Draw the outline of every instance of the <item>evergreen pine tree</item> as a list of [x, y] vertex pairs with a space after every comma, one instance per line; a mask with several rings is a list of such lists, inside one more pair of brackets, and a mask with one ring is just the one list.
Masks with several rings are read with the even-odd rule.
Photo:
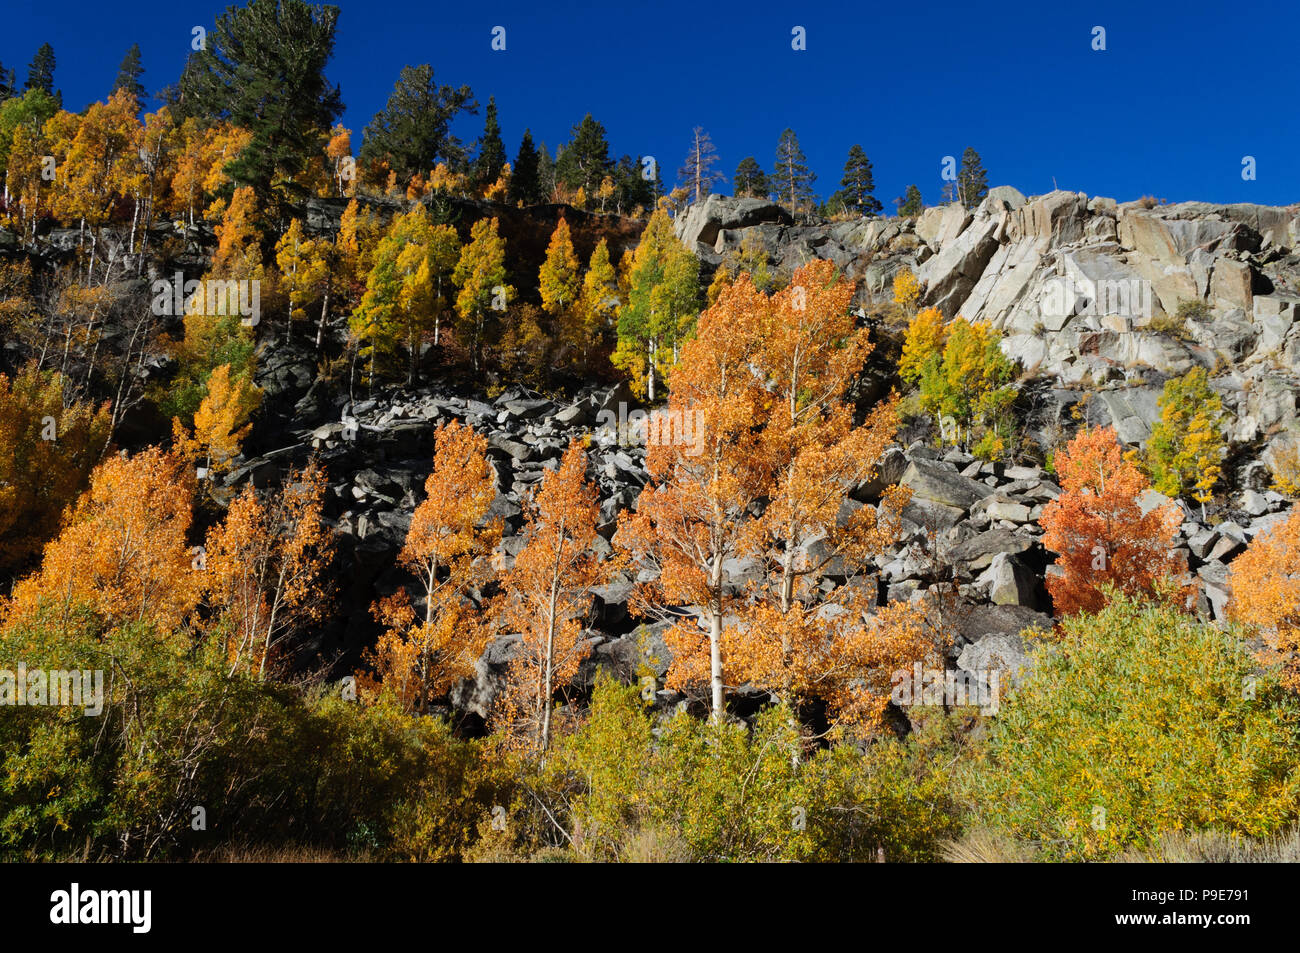
[[602, 180], [613, 169], [613, 163], [609, 158], [609, 149], [605, 128], [588, 113], [579, 125], [572, 128], [572, 138], [556, 159], [555, 170], [558, 180], [571, 190], [583, 189], [588, 196], [596, 194]]
[[839, 196], [845, 210], [862, 216], [879, 215], [883, 207], [874, 194], [874, 181], [871, 163], [860, 145], [856, 144], [851, 147], [844, 170], [844, 175], [841, 181], [842, 189]]
[[924, 208], [921, 193], [917, 185], [913, 184], [908, 186], [904, 197], [895, 200], [898, 205], [898, 212], [901, 217], [913, 217], [919, 215]]
[[508, 200], [510, 204], [522, 203], [526, 206], [536, 204], [542, 201], [541, 188], [539, 177], [539, 156], [532, 139], [530, 130], [525, 130], [511, 172], [508, 194]]
[[557, 181], [555, 157], [543, 141], [538, 152], [538, 178], [541, 202], [548, 203], [553, 202]]
[[51, 96], [55, 96], [54, 85], [54, 73], [56, 65], [55, 54], [49, 42], [41, 44], [28, 68], [28, 74], [23, 90], [39, 89]]
[[814, 198], [812, 187], [816, 177], [807, 167], [805, 156], [792, 129], [786, 128], [781, 135], [776, 152], [776, 165], [770, 177], [773, 191], [778, 201], [788, 204], [792, 213], [811, 206]]
[[221, 118], [252, 133], [252, 143], [225, 169], [237, 185], [251, 185], [262, 207], [284, 207], [289, 197], [283, 193], [311, 159], [319, 154], [320, 145], [343, 110], [340, 91], [324, 76], [324, 68], [332, 56], [339, 8], [313, 5], [301, 0], [251, 0], [246, 7], [231, 7], [218, 17], [204, 49], [196, 52], [187, 65], [179, 92], [183, 115], [206, 122]]
[[501, 136], [494, 96], [490, 97], [485, 114], [485, 127], [484, 132], [478, 143], [478, 154], [474, 164], [474, 183], [481, 188], [496, 182], [507, 160], [505, 149]]
[[111, 92], [115, 92], [121, 89], [125, 89], [133, 95], [138, 102], [143, 102], [146, 92], [141, 80], [144, 70], [141, 60], [141, 52], [138, 44], [132, 44], [125, 56], [119, 68], [118, 75]]
[[767, 198], [771, 191], [768, 177], [763, 171], [754, 157], [750, 156], [741, 160], [737, 167], [733, 179], [733, 189], [735, 197], [744, 197]]
[[375, 115], [364, 131], [360, 158], [362, 162], [385, 161], [403, 184], [417, 174], [426, 175], [438, 162], [445, 162], [453, 172], [463, 170], [466, 163], [465, 149], [459, 139], [449, 132], [450, 124], [461, 111], [475, 115], [478, 109], [470, 87], [466, 85], [456, 88], [435, 83], [433, 68], [428, 64], [404, 67], [383, 111]]
[[968, 209], [974, 209], [988, 193], [987, 175], [980, 157], [973, 148], [968, 147], [964, 151], [957, 181], [958, 200]]

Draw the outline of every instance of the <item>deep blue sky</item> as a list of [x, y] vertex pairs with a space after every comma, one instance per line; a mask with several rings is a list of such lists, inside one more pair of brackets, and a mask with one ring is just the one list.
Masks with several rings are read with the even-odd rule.
[[[917, 182], [928, 204], [939, 200], [941, 158], [972, 145], [981, 153], [992, 184], [1011, 184], [1032, 195], [1059, 187], [1128, 200], [1147, 194], [1172, 200], [1300, 202], [1300, 112], [1297, 108], [1296, 44], [1300, 22], [1295, 2], [1004, 2], [990, 10], [980, 3], [909, 2], [879, 5], [771, 2], [565, 3], [561, 0], [452, 4], [423, 0], [337, 0], [342, 12], [330, 79], [341, 86], [354, 139], [386, 98], [402, 65], [430, 62], [439, 82], [470, 85], [482, 104], [495, 94], [510, 159], [526, 125], [553, 149], [588, 110], [608, 128], [614, 154], [654, 154], [671, 185], [697, 123], [712, 134], [726, 176], [750, 153], [769, 171], [779, 133], [788, 125], [796, 130], [823, 197], [837, 188], [848, 148], [860, 142], [874, 163], [878, 195], [889, 211], [908, 183]], [[0, 58], [22, 81], [36, 46], [48, 39], [57, 55], [56, 82], [72, 110], [105, 95], [127, 46], [140, 43], [150, 91], [175, 80], [188, 51], [192, 26], [210, 27], [224, 3], [165, 0], [6, 0]], [[497, 24], [507, 27], [507, 52], [490, 51], [490, 30]], [[482, 111], [456, 128], [467, 142], [481, 131]], [[1257, 159], [1257, 181], [1242, 181], [1240, 163], [1247, 154]], [[808, 50], [791, 51], [791, 28], [806, 27]], [[1107, 51], [1091, 51], [1092, 27], [1106, 27]]]

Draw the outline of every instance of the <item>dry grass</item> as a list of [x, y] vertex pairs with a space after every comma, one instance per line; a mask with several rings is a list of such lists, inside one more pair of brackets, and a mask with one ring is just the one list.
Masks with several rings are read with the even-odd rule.
[[1255, 840], [1214, 832], [1176, 832], [1164, 834], [1154, 846], [1144, 849], [1130, 849], [1118, 858], [1119, 862], [1130, 863], [1300, 863], [1300, 828], [1293, 828], [1272, 838]]
[[981, 828], [977, 828], [968, 831], [958, 840], [948, 842], [941, 847], [940, 854], [943, 861], [950, 863], [1027, 863], [1036, 860], [1033, 850], [1007, 835]]
[[306, 863], [363, 863], [373, 860], [366, 852], [345, 852], [330, 848], [307, 845], [223, 845], [209, 850], [196, 853], [190, 861], [200, 863], [257, 863], [261, 864]]

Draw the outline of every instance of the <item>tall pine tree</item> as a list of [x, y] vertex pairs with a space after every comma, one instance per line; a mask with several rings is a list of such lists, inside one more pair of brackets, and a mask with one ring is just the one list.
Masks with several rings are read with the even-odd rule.
[[494, 97], [490, 97], [486, 110], [484, 132], [478, 143], [478, 154], [475, 160], [473, 170], [473, 182], [481, 189], [497, 181], [507, 160], [498, 120], [497, 109]]
[[686, 159], [678, 173], [679, 180], [690, 192], [692, 202], [699, 202], [709, 195], [715, 182], [725, 182], [725, 176], [711, 169], [718, 161], [716, 150], [707, 132], [702, 127], [698, 126], [693, 129], [691, 145]]
[[967, 147], [963, 154], [957, 180], [958, 199], [966, 209], [974, 209], [988, 193], [987, 175], [979, 155], [973, 148]]
[[744, 197], [767, 198], [771, 191], [768, 177], [763, 171], [754, 157], [750, 156], [741, 160], [735, 172], [733, 179], [733, 190], [736, 197]]
[[138, 44], [132, 44], [119, 67], [117, 78], [112, 88], [111, 93], [123, 89], [127, 91], [135, 98], [138, 103], [142, 103], [146, 94], [141, 80], [144, 70], [142, 65], [140, 48]]
[[182, 78], [180, 94], [183, 114], [204, 123], [223, 118], [253, 134], [252, 142], [225, 170], [238, 185], [251, 185], [263, 206], [283, 206], [291, 198], [300, 198], [301, 188], [290, 184], [328, 139], [332, 124], [343, 112], [340, 91], [327, 80], [323, 70], [332, 56], [339, 8], [313, 5], [300, 0], [251, 0], [245, 8], [230, 7], [218, 18], [204, 48], [193, 55]]
[[28, 74], [23, 90], [39, 89], [48, 95], [57, 99], [62, 99], [54, 92], [54, 73], [56, 65], [55, 55], [52, 47], [48, 42], [42, 44], [38, 49], [28, 69]]
[[871, 163], [860, 145], [856, 144], [851, 147], [844, 170], [839, 197], [847, 211], [863, 216], [879, 215], [883, 207], [874, 194], [874, 181]]
[[581, 187], [588, 196], [596, 194], [604, 176], [611, 172], [613, 164], [609, 157], [609, 147], [604, 127], [588, 113], [579, 125], [572, 128], [572, 137], [556, 160], [556, 176], [562, 184], [574, 191]]
[[813, 198], [812, 186], [816, 176], [808, 168], [806, 158], [799, 145], [796, 135], [792, 129], [787, 128], [782, 133], [777, 147], [775, 168], [771, 176], [772, 189], [779, 201], [788, 205], [793, 214], [811, 205]]
[[449, 132], [450, 124], [461, 111], [476, 114], [477, 106], [469, 86], [453, 87], [435, 83], [433, 68], [428, 64], [403, 67], [384, 110], [376, 114], [364, 130], [360, 157], [363, 163], [385, 162], [403, 184], [419, 173], [425, 175], [439, 162], [445, 162], [452, 171], [463, 170], [467, 162], [465, 150], [459, 139]]
[[539, 156], [532, 139], [530, 130], [526, 130], [522, 137], [510, 178], [508, 193], [509, 204], [517, 204], [521, 202], [526, 206], [537, 204], [542, 201], [539, 173]]
[[907, 187], [905, 195], [895, 200], [899, 215], [905, 217], [914, 217], [920, 214], [924, 207], [920, 190], [914, 183]]

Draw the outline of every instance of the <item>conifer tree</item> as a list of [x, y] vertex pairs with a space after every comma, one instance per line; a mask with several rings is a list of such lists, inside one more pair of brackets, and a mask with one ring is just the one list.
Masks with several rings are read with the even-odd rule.
[[964, 207], [973, 210], [988, 193], [987, 175], [979, 155], [974, 149], [967, 147], [963, 153], [957, 180], [957, 197]]
[[698, 126], [693, 129], [691, 145], [684, 163], [678, 173], [679, 181], [691, 192], [691, 202], [699, 202], [709, 195], [715, 182], [725, 182], [725, 176], [711, 168], [719, 161], [716, 150], [707, 132], [702, 127]]
[[879, 215], [883, 207], [874, 194], [874, 182], [871, 162], [859, 144], [851, 147], [844, 170], [839, 196], [846, 210], [861, 216]]
[[478, 153], [473, 166], [473, 178], [475, 186], [481, 191], [486, 189], [498, 180], [507, 162], [504, 144], [502, 140], [494, 96], [490, 98], [486, 108], [484, 133], [478, 142]]
[[123, 88], [134, 97], [138, 103], [142, 103], [147, 93], [141, 80], [144, 70], [141, 61], [141, 52], [138, 44], [132, 44], [119, 67], [118, 76], [109, 94]]
[[513, 205], [522, 203], [525, 207], [543, 202], [539, 170], [540, 157], [533, 143], [530, 131], [526, 129], [524, 133], [513, 165], [507, 195], [508, 202]]
[[776, 152], [776, 162], [770, 178], [773, 191], [779, 201], [788, 205], [793, 214], [810, 207], [813, 199], [812, 187], [816, 177], [808, 168], [805, 156], [792, 129], [787, 128], [781, 135]]
[[919, 188], [914, 184], [908, 186], [904, 197], [895, 200], [898, 205], [898, 214], [903, 217], [914, 217], [918, 215], [924, 210], [924, 206]]
[[753, 156], [743, 158], [738, 165], [733, 178], [733, 190], [736, 197], [767, 198], [771, 191], [768, 177], [763, 171]]
[[61, 96], [57, 96], [54, 89], [54, 74], [56, 66], [56, 59], [52, 46], [47, 42], [40, 46], [28, 68], [28, 74], [23, 87], [24, 91], [36, 89], [58, 100], [61, 107]]

